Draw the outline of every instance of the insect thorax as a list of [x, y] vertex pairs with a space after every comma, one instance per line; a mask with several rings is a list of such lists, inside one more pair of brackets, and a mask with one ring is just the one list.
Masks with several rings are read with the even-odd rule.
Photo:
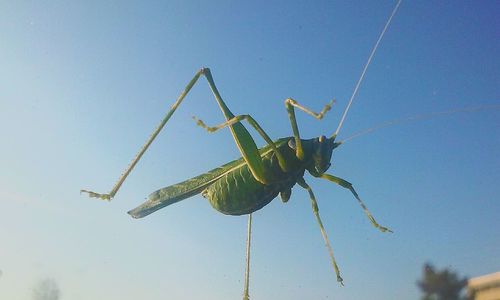
[[290, 168], [285, 172], [280, 168], [277, 157], [273, 151], [269, 152], [262, 157], [265, 170], [269, 177], [270, 182], [265, 185], [259, 182], [254, 178], [246, 164], [229, 172], [220, 178], [202, 192], [202, 195], [207, 198], [213, 207], [220, 212], [230, 215], [241, 215], [251, 213], [260, 209], [272, 201], [280, 192], [290, 190], [295, 184], [298, 178], [302, 177], [305, 169], [299, 160], [296, 159], [294, 150], [286, 143], [280, 143], [278, 149], [287, 162], [287, 164]]
[[332, 139], [328, 139], [323, 137], [313, 139], [301, 140], [305, 155], [304, 159], [301, 161], [296, 157], [295, 150], [295, 145], [292, 138], [288, 138], [286, 142], [279, 143], [278, 149], [286, 161], [287, 171], [283, 171], [279, 165], [278, 160], [274, 152], [270, 151], [262, 157], [265, 170], [270, 179], [270, 183], [266, 184], [262, 184], [255, 179], [246, 164], [229, 172], [220, 178], [202, 192], [202, 195], [207, 198], [213, 207], [220, 212], [231, 215], [239, 215], [251, 213], [260, 209], [269, 203], [280, 193], [285, 196], [284, 200], [287, 201], [290, 194], [290, 190], [295, 184], [299, 178], [303, 177], [306, 168], [313, 176], [318, 176], [329, 168], [332, 151], [338, 144]]

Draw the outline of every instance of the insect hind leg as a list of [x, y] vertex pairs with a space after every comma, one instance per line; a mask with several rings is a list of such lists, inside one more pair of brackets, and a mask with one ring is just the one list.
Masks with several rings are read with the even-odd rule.
[[210, 133], [212, 133], [225, 127], [231, 126], [242, 121], [247, 121], [261, 136], [270, 146], [276, 154], [280, 166], [283, 171], [286, 171], [287, 169], [286, 161], [278, 150], [275, 144], [266, 132], [262, 128], [254, 118], [250, 115], [238, 115], [216, 126], [209, 126], [205, 124], [202, 120], [194, 116], [193, 117], [197, 125], [205, 129]]
[[248, 300], [250, 299], [249, 292], [249, 288], [250, 266], [250, 259], [251, 241], [251, 237], [252, 231], [251, 233], [252, 225], [252, 215], [251, 212], [248, 216], [247, 231], [246, 255], [246, 259], [245, 278], [243, 297], [243, 300]]
[[[148, 148], [171, 117], [201, 76], [205, 77], [219, 106], [223, 113], [226, 121], [235, 117], [222, 99], [213, 79], [210, 69], [206, 68], [200, 68], [178, 97], [155, 130], [153, 132], [144, 145], [138, 152], [133, 160], [122, 174], [110, 192], [105, 194], [97, 193], [93, 191], [84, 189], [79, 192], [86, 193], [91, 197], [97, 198], [110, 201], [118, 191], [130, 173], [139, 161]], [[246, 129], [241, 123], [234, 123], [230, 128], [234, 139], [243, 157], [247, 163], [254, 177], [259, 181], [266, 184], [267, 180], [262, 161], [255, 143]]]

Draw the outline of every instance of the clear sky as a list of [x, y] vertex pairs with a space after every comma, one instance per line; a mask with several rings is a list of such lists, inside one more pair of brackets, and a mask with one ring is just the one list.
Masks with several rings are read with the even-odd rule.
[[[193, 75], [202, 66], [210, 67], [224, 99], [235, 114], [251, 114], [273, 138], [292, 135], [282, 100], [290, 96], [316, 111], [334, 97], [338, 103], [321, 122], [299, 112], [298, 119], [303, 138], [333, 133], [365, 61], [395, 1], [117, 1], [2, 1], [0, 8], [0, 234], [0, 299], [31, 299], [33, 286], [43, 278], [54, 278], [61, 290], [63, 299], [240, 299], [243, 286], [246, 218], [220, 215], [199, 195], [136, 221], [125, 212], [139, 205], [150, 192], [194, 176], [240, 156], [227, 129], [211, 135], [195, 125], [190, 116], [195, 115], [214, 125], [224, 120], [204, 80], [196, 86], [110, 204], [78, 194], [81, 187], [107, 192]], [[335, 151], [330, 172], [352, 182], [379, 222], [395, 231], [384, 235], [373, 228], [350, 193], [330, 183], [305, 177], [315, 192], [346, 286], [339, 287], [310, 207], [307, 193], [296, 187], [287, 205], [276, 199], [254, 215], [251, 299], [415, 299], [420, 295], [415, 283], [426, 260], [440, 268], [449, 267], [463, 275], [476, 276], [500, 270], [500, 184], [500, 110], [490, 109], [392, 126], [347, 142]], [[392, 119], [452, 109], [500, 104], [499, 1], [405, 1], [389, 28], [339, 136], [341, 140], [361, 130]], [[258, 145], [265, 143], [255, 134]]]

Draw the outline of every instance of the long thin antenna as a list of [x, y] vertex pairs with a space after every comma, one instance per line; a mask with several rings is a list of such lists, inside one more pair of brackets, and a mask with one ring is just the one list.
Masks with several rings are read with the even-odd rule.
[[374, 46], [361, 74], [360, 78], [359, 78], [357, 83], [351, 96], [347, 106], [344, 112], [337, 128], [335, 132], [331, 137], [336, 137], [338, 134], [342, 126], [348, 112], [357, 93], [362, 81], [363, 81], [365, 74], [377, 49], [387, 29], [398, 9], [402, 0], [399, 0], [396, 5], [392, 12], [383, 29], [377, 41]]
[[387, 121], [366, 129], [360, 131], [348, 137], [341, 141], [342, 144], [353, 139], [372, 132], [383, 128], [399, 124], [422, 120], [431, 119], [436, 117], [458, 113], [462, 113], [473, 112], [484, 110], [500, 110], [500, 105], [495, 104], [493, 105], [483, 105], [472, 107], [462, 108], [458, 108], [444, 111], [434, 112], [424, 114], [420, 114], [408, 117], [401, 118]]

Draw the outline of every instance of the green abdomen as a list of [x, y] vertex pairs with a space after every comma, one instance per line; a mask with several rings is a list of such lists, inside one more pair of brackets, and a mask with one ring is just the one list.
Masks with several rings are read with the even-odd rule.
[[304, 170], [296, 170], [292, 172], [283, 172], [280, 168], [277, 160], [272, 154], [263, 158], [265, 171], [272, 180], [270, 184], [265, 185], [257, 181], [251, 173], [247, 165], [245, 165], [226, 174], [216, 181], [202, 192], [203, 196], [208, 199], [213, 207], [220, 212], [229, 215], [241, 215], [251, 213], [260, 209], [269, 203], [282, 191], [292, 188], [296, 182], [297, 178], [303, 176]]

